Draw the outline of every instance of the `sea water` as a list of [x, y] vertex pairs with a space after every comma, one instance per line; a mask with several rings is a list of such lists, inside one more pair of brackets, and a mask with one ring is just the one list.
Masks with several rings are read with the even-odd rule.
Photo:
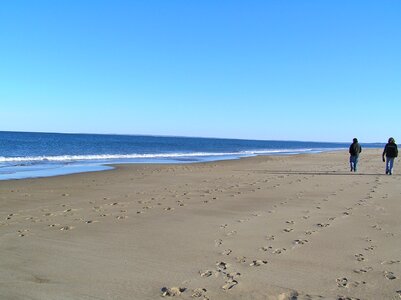
[[[345, 143], [332, 143], [289, 141], [274, 141], [204, 138], [131, 135], [38, 133], [24, 132], [0, 132], [0, 180], [18, 179], [50, 176], [111, 169], [110, 164], [133, 163], [191, 163], [233, 159], [258, 155], [286, 155], [304, 153], [316, 153], [325, 151], [342, 150], [347, 149], [349, 145]], [[383, 147], [378, 144], [366, 144], [365, 147]]]

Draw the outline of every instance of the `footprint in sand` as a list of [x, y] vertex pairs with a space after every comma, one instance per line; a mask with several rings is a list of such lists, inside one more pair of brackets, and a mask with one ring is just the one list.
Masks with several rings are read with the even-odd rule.
[[26, 229], [22, 230], [18, 230], [19, 236], [22, 237], [26, 236], [27, 232], [29, 232], [29, 229]]
[[223, 242], [221, 239], [217, 239], [216, 241], [215, 239], [215, 247], [219, 247], [220, 246], [224, 243]]
[[400, 260], [388, 260], [390, 261], [385, 261], [381, 262], [382, 265], [385, 264], [389, 265], [396, 264], [400, 263]]
[[279, 248], [277, 249], [276, 249], [271, 253], [276, 254], [280, 254], [284, 252], [285, 250], [286, 252], [286, 248]]
[[383, 230], [382, 229], [379, 225], [375, 224], [376, 225], [372, 225], [371, 227], [379, 231]]
[[385, 278], [390, 279], [388, 280], [393, 280], [397, 278], [394, 274], [394, 273], [389, 271], [385, 271], [384, 274]]
[[70, 230], [74, 228], [73, 226], [64, 226], [60, 228], [61, 229], [59, 230], [66, 231]]
[[364, 255], [362, 254], [356, 254], [354, 255], [356, 258], [356, 260], [360, 262], [365, 260]]
[[205, 293], [208, 291], [204, 288], [197, 288], [193, 290], [193, 292], [192, 297], [195, 298], [199, 298], [203, 297], [204, 300], [207, 299], [208, 299], [205, 295]]
[[235, 259], [237, 263], [243, 263], [241, 264], [246, 263], [246, 257], [242, 256], [238, 257], [235, 258]]
[[164, 297], [168, 296], [169, 297], [173, 297], [181, 295], [182, 293], [186, 291], [186, 288], [178, 287], [172, 287], [170, 288], [164, 287], [161, 290], [163, 298]]
[[216, 271], [208, 270], [204, 272], [200, 272], [200, 276], [203, 277], [209, 277], [213, 275], [215, 275], [216, 278], [218, 274]]
[[289, 228], [285, 228], [283, 231], [288, 233], [293, 231], [295, 229]]
[[362, 285], [366, 284], [366, 281], [359, 281], [361, 282], [354, 281], [356, 282], [353, 282], [350, 284], [354, 287], [359, 287], [357, 286]]
[[226, 236], [231, 236], [236, 234], [238, 232], [234, 230], [232, 231], [231, 231], [227, 233], [226, 232]]
[[97, 223], [99, 221], [87, 220], [84, 222], [87, 224]]
[[225, 255], [229, 255], [233, 252], [232, 251], [231, 249], [227, 249], [225, 250], [220, 254]]
[[56, 227], [61, 225], [59, 224], [50, 224], [52, 225], [48, 225], [48, 227]]
[[287, 222], [286, 220], [286, 224], [292, 224], [296, 223], [292, 220], [288, 220]]
[[319, 223], [317, 224], [316, 225], [316, 226], [322, 228], [330, 226], [330, 224], [328, 223]]
[[216, 264], [218, 271], [220, 271], [227, 270], [227, 269], [230, 265], [227, 263], [220, 261], [222, 262], [217, 262]]
[[308, 240], [297, 239], [292, 242], [297, 245], [302, 245], [308, 243]]
[[343, 288], [348, 287], [348, 279], [344, 277], [342, 278], [338, 278], [336, 279], [337, 285], [338, 287], [342, 287]]
[[272, 247], [270, 246], [263, 246], [265, 247], [261, 247], [260, 250], [263, 251], [267, 252], [268, 251], [272, 249]]
[[363, 274], [373, 270], [373, 268], [371, 267], [364, 267], [366, 268], [358, 269], [354, 269], [354, 272], [358, 274]]
[[275, 238], [275, 236], [273, 235], [268, 235], [270, 236], [266, 236], [266, 240], [274, 240]]
[[258, 267], [264, 265], [268, 263], [268, 261], [264, 260], [253, 260], [251, 264], [249, 265], [251, 266]]
[[345, 296], [339, 296], [335, 299], [338, 300], [360, 300], [360, 298], [357, 298]]
[[238, 281], [234, 279], [230, 279], [228, 280], [227, 280], [225, 284], [222, 287], [222, 289], [226, 290], [230, 290], [231, 289], [238, 284]]

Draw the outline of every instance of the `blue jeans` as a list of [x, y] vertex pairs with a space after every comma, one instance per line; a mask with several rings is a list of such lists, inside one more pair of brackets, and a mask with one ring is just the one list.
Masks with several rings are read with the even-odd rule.
[[386, 174], [392, 174], [392, 172], [394, 161], [395, 158], [393, 157], [386, 157]]
[[351, 171], [352, 171], [356, 172], [357, 170], [358, 156], [350, 156], [350, 163]]

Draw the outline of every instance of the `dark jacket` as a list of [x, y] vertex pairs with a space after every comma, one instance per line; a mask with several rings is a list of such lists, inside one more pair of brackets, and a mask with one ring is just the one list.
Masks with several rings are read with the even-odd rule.
[[349, 152], [351, 156], [359, 156], [360, 152], [361, 154], [362, 148], [358, 142], [355, 142], [351, 144], [349, 148]]
[[383, 157], [385, 156], [387, 157], [394, 158], [398, 156], [398, 149], [397, 144], [393, 143], [387, 143], [385, 146], [383, 153]]

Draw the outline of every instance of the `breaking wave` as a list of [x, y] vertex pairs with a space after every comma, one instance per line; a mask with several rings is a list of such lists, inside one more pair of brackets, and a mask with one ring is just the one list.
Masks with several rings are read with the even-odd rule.
[[83, 161], [106, 161], [130, 159], [172, 159], [204, 157], [234, 156], [242, 157], [245, 156], [266, 155], [281, 154], [289, 154], [312, 153], [323, 151], [323, 149], [284, 149], [276, 150], [258, 150], [252, 151], [230, 152], [203, 152], [181, 153], [163, 153], [141, 154], [133, 153], [135, 154], [111, 154], [77, 155], [68, 155], [46, 156], [31, 156], [9, 157], [0, 156], [0, 162], [4, 163], [21, 162], [60, 162]]

